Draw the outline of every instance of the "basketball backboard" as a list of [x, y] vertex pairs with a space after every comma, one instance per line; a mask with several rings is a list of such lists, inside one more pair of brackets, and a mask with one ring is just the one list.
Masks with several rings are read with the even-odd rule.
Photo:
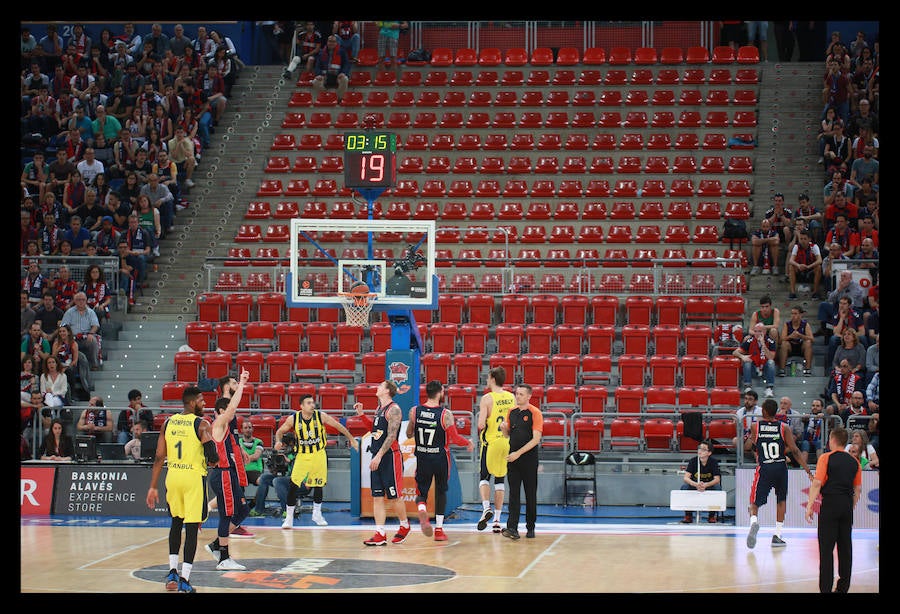
[[304, 219], [293, 218], [290, 230], [290, 271], [286, 286], [288, 305], [299, 307], [328, 307], [344, 305], [345, 299], [341, 293], [347, 293], [354, 282], [364, 281], [369, 287], [369, 292], [375, 295], [373, 309], [377, 311], [400, 309], [437, 309], [437, 278], [434, 270], [435, 248], [435, 222], [431, 220]]

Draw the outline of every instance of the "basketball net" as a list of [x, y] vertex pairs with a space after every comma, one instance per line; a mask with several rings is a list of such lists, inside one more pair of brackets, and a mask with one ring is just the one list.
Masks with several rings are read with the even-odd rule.
[[357, 326], [365, 328], [369, 327], [369, 317], [374, 303], [378, 295], [374, 293], [367, 293], [359, 294], [342, 292], [340, 295], [343, 301], [346, 323], [351, 326]]

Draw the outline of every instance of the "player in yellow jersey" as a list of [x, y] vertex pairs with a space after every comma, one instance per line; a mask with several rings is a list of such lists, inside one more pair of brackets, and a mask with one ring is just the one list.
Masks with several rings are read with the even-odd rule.
[[[501, 533], [500, 517], [504, 499], [506, 467], [506, 457], [509, 452], [509, 440], [503, 436], [500, 427], [516, 404], [514, 394], [502, 388], [507, 378], [504, 367], [496, 367], [491, 369], [488, 375], [488, 383], [489, 391], [484, 394], [480, 400], [478, 414], [478, 429], [481, 441], [480, 458], [480, 476], [479, 489], [482, 501], [483, 513], [477, 525], [479, 531], [484, 530], [490, 520], [494, 520], [492, 529], [494, 533]], [[489, 479], [493, 476], [493, 500], [494, 508], [492, 511], [490, 497], [491, 491]]]
[[295, 509], [303, 486], [308, 487], [313, 492], [313, 511], [311, 521], [320, 527], [328, 524], [322, 513], [323, 494], [328, 475], [326, 450], [327, 440], [326, 426], [337, 430], [347, 438], [354, 450], [358, 450], [358, 443], [348, 429], [336, 419], [327, 413], [316, 409], [315, 400], [312, 395], [303, 395], [300, 400], [300, 410], [287, 417], [276, 432], [274, 449], [279, 452], [283, 446], [282, 438], [284, 434], [291, 431], [295, 434], [298, 447], [290, 477], [291, 481], [286, 500], [286, 515], [282, 525], [282, 529], [292, 529]]
[[[158, 504], [159, 496], [156, 486], [165, 461], [167, 463], [166, 486], [166, 498], [171, 518], [169, 537], [169, 570], [165, 586], [167, 590], [190, 593], [196, 592], [189, 582], [190, 575], [197, 547], [199, 526], [206, 518], [207, 505], [206, 496], [207, 464], [219, 461], [215, 443], [212, 438], [210, 423], [203, 418], [204, 402], [201, 390], [195, 386], [185, 388], [182, 397], [184, 409], [182, 413], [170, 416], [164, 424], [159, 437], [146, 502], [151, 510]], [[185, 532], [182, 571], [177, 572], [182, 526]]]

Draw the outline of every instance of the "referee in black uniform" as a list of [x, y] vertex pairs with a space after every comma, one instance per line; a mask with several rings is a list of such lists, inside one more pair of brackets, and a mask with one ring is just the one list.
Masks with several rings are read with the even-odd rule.
[[525, 384], [519, 384], [515, 391], [516, 406], [510, 410], [506, 420], [501, 424], [501, 432], [510, 439], [510, 452], [507, 458], [508, 465], [507, 478], [509, 485], [509, 499], [507, 525], [502, 531], [502, 535], [515, 540], [519, 539], [518, 524], [520, 513], [520, 497], [524, 486], [525, 502], [526, 538], [534, 538], [537, 513], [537, 490], [539, 451], [538, 447], [542, 437], [543, 419], [540, 410], [529, 402], [532, 394], [532, 386]]
[[[823, 593], [837, 592], [845, 594], [849, 590], [852, 566], [852, 543], [851, 539], [853, 512], [861, 494], [862, 472], [859, 461], [844, 450], [848, 440], [848, 431], [842, 427], [838, 427], [829, 432], [829, 451], [819, 458], [816, 465], [816, 472], [811, 486], [805, 515], [808, 522], [812, 521], [815, 503], [820, 491], [822, 496], [818, 517], [819, 569], [819, 590]], [[837, 546], [838, 578], [835, 586], [833, 554]]]

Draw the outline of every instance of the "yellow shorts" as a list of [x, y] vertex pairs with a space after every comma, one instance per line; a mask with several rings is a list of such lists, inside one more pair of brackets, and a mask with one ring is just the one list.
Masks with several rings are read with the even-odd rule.
[[510, 451], [509, 439], [505, 437], [500, 437], [491, 441], [487, 448], [486, 465], [490, 474], [496, 477], [504, 477], [507, 472], [507, 457]]

